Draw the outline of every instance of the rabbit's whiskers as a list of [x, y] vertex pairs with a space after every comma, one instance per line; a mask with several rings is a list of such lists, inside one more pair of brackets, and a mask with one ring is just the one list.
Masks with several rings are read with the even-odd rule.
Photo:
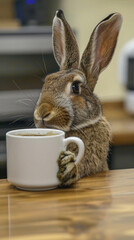
[[43, 71], [45, 74], [46, 76], [48, 73], [46, 65], [43, 54], [42, 52], [42, 57], [43, 67], [44, 65]]
[[8, 124], [11, 125], [17, 122], [17, 121], [24, 120], [25, 120], [25, 116], [23, 115], [17, 115], [17, 117], [16, 116], [12, 116], [12, 118], [17, 118], [15, 119], [13, 120]]
[[[30, 101], [34, 104], [33, 106], [35, 107], [36, 106], [36, 102], [34, 98], [33, 99], [31, 95], [30, 97], [28, 96], [27, 96], [25, 91], [23, 90], [25, 89], [21, 89], [21, 87], [17, 84], [15, 80], [12, 80], [12, 81], [18, 90], [20, 90], [23, 94], [25, 98], [26, 99]], [[21, 101], [21, 100], [20, 99], [20, 101]]]

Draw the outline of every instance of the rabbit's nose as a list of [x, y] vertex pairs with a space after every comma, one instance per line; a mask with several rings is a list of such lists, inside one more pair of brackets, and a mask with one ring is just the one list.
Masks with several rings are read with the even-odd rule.
[[46, 112], [42, 117], [43, 120], [46, 120], [50, 117], [51, 113], [52, 112]]
[[49, 104], [48, 103], [45, 103], [41, 104], [37, 110], [38, 116], [39, 118], [45, 121], [49, 120], [50, 116], [51, 116], [53, 107]]
[[42, 121], [42, 117], [38, 114], [37, 108], [34, 112], [34, 118], [36, 121], [40, 121], [41, 122]]

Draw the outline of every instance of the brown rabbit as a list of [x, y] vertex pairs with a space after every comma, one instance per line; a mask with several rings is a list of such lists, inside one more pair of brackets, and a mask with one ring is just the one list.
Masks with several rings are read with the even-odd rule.
[[53, 21], [53, 47], [55, 58], [60, 67], [60, 71], [47, 76], [39, 99], [34, 114], [34, 119], [36, 127], [41, 128], [54, 128], [64, 130], [66, 134], [66, 137], [71, 136], [81, 137], [85, 145], [85, 152], [84, 156], [79, 163], [75, 165], [75, 152], [77, 155], [77, 147], [73, 144], [68, 147], [69, 151], [62, 153], [59, 159], [59, 168], [58, 177], [61, 181], [61, 185], [66, 186], [70, 185], [83, 177], [103, 171], [108, 170], [107, 160], [107, 156], [109, 148], [109, 143], [111, 139], [111, 130], [109, 124], [103, 115], [101, 103], [100, 102], [93, 92], [99, 76], [100, 72], [107, 66], [111, 59], [115, 48], [122, 21], [122, 17], [118, 12], [110, 15], [100, 22], [95, 28], [80, 61], [79, 56], [79, 52], [77, 42], [71, 29], [65, 18], [62, 10], [57, 11]]

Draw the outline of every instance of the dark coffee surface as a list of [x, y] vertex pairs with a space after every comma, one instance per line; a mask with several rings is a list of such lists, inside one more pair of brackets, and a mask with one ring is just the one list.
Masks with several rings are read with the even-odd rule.
[[35, 133], [31, 134], [33, 133], [28, 133], [20, 134], [22, 133], [18, 134], [14, 134], [17, 136], [36, 136], [34, 137], [40, 136], [45, 137], [43, 136], [48, 136], [59, 135], [57, 133], [49, 132], [44, 134], [36, 133], [38, 134]]

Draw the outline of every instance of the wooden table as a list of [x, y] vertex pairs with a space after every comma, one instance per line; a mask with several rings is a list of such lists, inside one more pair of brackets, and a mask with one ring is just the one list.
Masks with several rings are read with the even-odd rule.
[[103, 173], [100, 173], [96, 175], [82, 179], [77, 184], [70, 188], [64, 189], [58, 189], [42, 192], [28, 192], [19, 190], [12, 186], [5, 180], [0, 180], [0, 239], [3, 240], [7, 239], [12, 240], [91, 240], [123, 240], [134, 239], [134, 169], [127, 170], [115, 170]]

